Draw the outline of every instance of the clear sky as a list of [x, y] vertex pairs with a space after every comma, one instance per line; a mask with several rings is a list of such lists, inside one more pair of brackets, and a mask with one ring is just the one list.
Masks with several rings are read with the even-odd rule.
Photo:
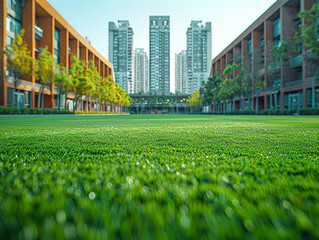
[[200, 20], [212, 22], [212, 54], [213, 58], [221, 52], [226, 47], [277, 0], [156, 0], [117, 0], [113, 1], [107, 0], [47, 0], [71, 25], [76, 30], [84, 37], [88, 36], [94, 48], [100, 52], [108, 60], [108, 21], [129, 20], [134, 32], [134, 47], [143, 48], [149, 53], [149, 15], [170, 15], [171, 29], [171, 91], [173, 92], [175, 88], [175, 71], [174, 67], [175, 59], [175, 54], [186, 48], [186, 30], [192, 20]]

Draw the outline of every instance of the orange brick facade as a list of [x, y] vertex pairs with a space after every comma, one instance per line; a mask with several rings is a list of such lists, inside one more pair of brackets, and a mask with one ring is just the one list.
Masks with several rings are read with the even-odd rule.
[[[250, 71], [261, 75], [266, 83], [266, 89], [258, 97], [258, 109], [267, 109], [274, 108], [274, 102], [278, 103], [276, 109], [283, 109], [294, 108], [296, 103], [299, 108], [311, 107], [312, 92], [313, 84], [314, 70], [306, 60], [307, 56], [307, 48], [303, 45], [299, 53], [294, 54], [289, 57], [288, 61], [282, 61], [276, 81], [273, 80], [267, 70], [270, 64], [272, 55], [272, 48], [275, 42], [274, 23], [279, 20], [279, 42], [292, 40], [294, 34], [298, 31], [299, 25], [303, 23], [298, 17], [298, 13], [303, 10], [310, 10], [316, 0], [279, 0], [274, 4], [225, 49], [219, 55], [213, 59], [211, 70], [211, 76], [219, 72], [222, 78], [223, 71], [228, 64], [241, 63], [245, 66], [258, 57], [262, 65], [257, 67], [255, 63], [250, 65]], [[231, 102], [229, 100], [225, 105], [215, 106], [220, 109], [226, 106], [227, 110], [238, 110], [244, 103], [240, 101], [239, 97], [235, 97]], [[252, 107], [256, 109], [256, 96], [253, 96]], [[316, 81], [315, 86], [317, 95], [319, 92], [319, 82]], [[274, 84], [277, 84], [277, 90], [274, 92]], [[256, 75], [252, 74], [253, 82]], [[318, 96], [317, 98], [317, 108], [319, 104]]]
[[[92, 47], [90, 43], [71, 27], [57, 11], [45, 0], [25, 0], [22, 9], [22, 26], [25, 30], [25, 39], [31, 51], [32, 58], [35, 58], [40, 47], [47, 47], [50, 53], [54, 56], [55, 47], [54, 42], [56, 28], [59, 33], [59, 63], [69, 69], [71, 63], [71, 56], [75, 55], [80, 56], [80, 60], [84, 60], [88, 63], [92, 59], [99, 71], [101, 77], [113, 76], [111, 63], [106, 60], [103, 56]], [[17, 89], [22, 92], [29, 91], [31, 102], [29, 107], [37, 107], [37, 98], [39, 90], [38, 86], [35, 80], [34, 76], [23, 76], [20, 81]], [[0, 79], [1, 83], [0, 88], [0, 105], [7, 106], [7, 94], [8, 89], [13, 88], [13, 84], [7, 81], [6, 72], [6, 56], [1, 53], [0, 65]], [[7, 0], [1, 0], [0, 11], [0, 45], [1, 49], [5, 48], [7, 44], [7, 15], [9, 14], [7, 8]], [[51, 89], [45, 89], [45, 108], [54, 108], [54, 86], [51, 86]], [[43, 36], [36, 38], [37, 30], [42, 31]], [[72, 99], [72, 94], [68, 94], [67, 98]]]

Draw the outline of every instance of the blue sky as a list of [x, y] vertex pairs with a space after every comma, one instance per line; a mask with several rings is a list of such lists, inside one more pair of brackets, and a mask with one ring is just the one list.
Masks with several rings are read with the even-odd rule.
[[213, 58], [221, 52], [226, 47], [242, 32], [273, 4], [277, 0], [169, 0], [118, 0], [114, 1], [104, 0], [47, 0], [71, 25], [76, 30], [84, 37], [88, 36], [94, 48], [98, 50], [107, 60], [108, 58], [108, 21], [129, 20], [134, 32], [134, 47], [144, 48], [149, 53], [149, 15], [170, 15], [171, 29], [171, 91], [174, 91], [174, 55], [184, 49], [186, 49], [186, 30], [192, 20], [200, 20], [212, 22], [212, 54]]

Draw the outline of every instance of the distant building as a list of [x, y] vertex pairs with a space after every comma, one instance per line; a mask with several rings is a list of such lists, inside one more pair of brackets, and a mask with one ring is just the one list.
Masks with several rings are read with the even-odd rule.
[[150, 16], [149, 31], [150, 29], [150, 60], [149, 64], [150, 82], [150, 92], [159, 94], [166, 93], [166, 94], [170, 93], [170, 16]]
[[204, 81], [206, 82], [210, 75], [210, 71], [212, 58], [212, 41], [211, 22], [207, 22], [204, 26], [201, 21], [191, 21], [191, 25], [187, 30], [187, 67], [188, 77], [187, 75], [188, 83], [188, 92], [186, 93], [191, 94], [195, 90], [199, 90], [202, 82]]
[[187, 89], [187, 59], [186, 50], [182, 50], [180, 53], [176, 54], [175, 55], [175, 89], [176, 93], [184, 94], [188, 92]]
[[109, 60], [113, 65], [114, 74], [116, 83], [118, 83], [120, 87], [126, 91], [130, 94], [135, 92], [134, 70], [133, 35], [133, 30], [130, 26], [129, 21], [123, 20], [118, 22], [117, 26], [114, 22], [109, 22]]
[[134, 59], [135, 65], [135, 84], [136, 82], [135, 91], [137, 93], [145, 93], [149, 92], [149, 66], [147, 54], [144, 50], [143, 48], [136, 48], [135, 51], [135, 61]]

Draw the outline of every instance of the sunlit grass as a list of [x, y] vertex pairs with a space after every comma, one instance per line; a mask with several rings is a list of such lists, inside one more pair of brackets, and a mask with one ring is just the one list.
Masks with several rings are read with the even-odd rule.
[[277, 117], [271, 116], [200, 116], [166, 115], [134, 116], [24, 116], [0, 117], [0, 239], [19, 238], [27, 239], [40, 238], [74, 238], [93, 239], [120, 238], [158, 239], [213, 238], [227, 239], [250, 238], [266, 239], [283, 238], [288, 239], [319, 238], [319, 158], [319, 118], [294, 116]]

